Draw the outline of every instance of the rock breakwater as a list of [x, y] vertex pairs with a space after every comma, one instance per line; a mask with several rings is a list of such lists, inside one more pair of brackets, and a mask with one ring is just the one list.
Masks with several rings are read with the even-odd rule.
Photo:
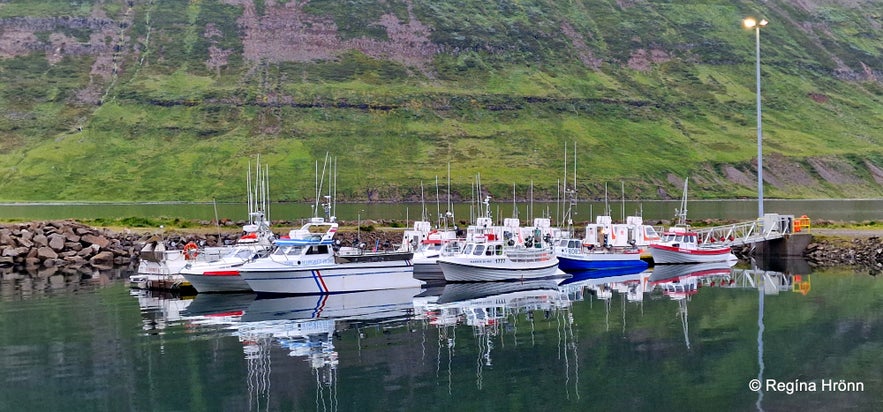
[[[104, 269], [122, 265], [130, 265], [137, 262], [139, 252], [145, 243], [159, 239], [159, 235], [148, 233], [137, 233], [130, 231], [116, 232], [109, 229], [92, 227], [70, 220], [63, 221], [42, 221], [23, 223], [13, 223], [0, 225], [0, 267], [12, 270], [24, 270], [28, 272], [53, 273], [59, 270], [67, 272], [88, 272], [92, 268]], [[163, 239], [173, 244], [177, 242], [197, 241], [219, 243], [217, 236], [194, 235], [188, 236], [176, 235]]]
[[861, 238], [839, 238], [813, 239], [804, 252], [804, 258], [811, 264], [818, 266], [839, 266], [843, 265], [868, 267], [877, 271], [883, 270], [883, 238], [876, 236]]
[[[146, 243], [163, 241], [169, 249], [177, 249], [191, 241], [203, 246], [217, 246], [233, 244], [242, 232], [232, 232], [216, 234], [190, 233], [166, 233], [136, 232], [131, 230], [115, 231], [105, 228], [91, 227], [72, 220], [58, 221], [41, 221], [22, 223], [0, 224], [0, 267], [4, 272], [25, 270], [30, 273], [79, 272], [89, 272], [93, 268], [104, 269], [116, 266], [136, 265], [142, 248]], [[398, 231], [385, 232], [381, 231], [367, 232], [362, 231], [359, 240], [369, 248], [394, 248], [400, 243], [402, 234]], [[339, 233], [343, 245], [357, 244], [357, 232]], [[231, 222], [230, 227], [243, 225]]]

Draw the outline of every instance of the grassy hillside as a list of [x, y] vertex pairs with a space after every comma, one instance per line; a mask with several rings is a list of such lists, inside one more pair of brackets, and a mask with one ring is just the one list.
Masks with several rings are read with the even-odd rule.
[[395, 200], [419, 194], [420, 185], [446, 179], [449, 163], [455, 190], [467, 197], [478, 173], [484, 188], [505, 199], [515, 184], [523, 197], [532, 181], [538, 194], [554, 197], [566, 163], [570, 182], [575, 152], [580, 197], [603, 197], [604, 182], [624, 182], [629, 196], [648, 199], [679, 195], [683, 177], [691, 177], [691, 198], [748, 198], [756, 195], [755, 36], [740, 26], [743, 16], [763, 16], [772, 22], [761, 31], [765, 196], [782, 198], [883, 197], [883, 138], [881, 134], [883, 43], [879, 36], [883, 3], [839, 0], [790, 1], [571, 1], [354, 1], [208, 0], [183, 2], [10, 0], [0, 7], [0, 201], [97, 200], [201, 200], [242, 198], [247, 164], [259, 154], [271, 170], [271, 192], [277, 201], [312, 198], [316, 163], [330, 152], [338, 161], [338, 193], [345, 199]]

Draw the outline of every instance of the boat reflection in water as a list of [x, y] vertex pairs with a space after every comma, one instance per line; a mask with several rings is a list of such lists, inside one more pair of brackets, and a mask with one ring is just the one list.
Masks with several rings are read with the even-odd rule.
[[576, 301], [584, 300], [587, 291], [599, 299], [610, 301], [615, 291], [625, 295], [630, 302], [642, 302], [650, 274], [645, 265], [639, 266], [626, 267], [592, 270], [575, 273], [572, 277], [561, 282], [559, 288], [567, 293], [571, 300]]
[[270, 345], [275, 344], [289, 351], [289, 356], [305, 358], [314, 374], [317, 385], [316, 400], [321, 403], [323, 410], [338, 410], [337, 391], [338, 353], [334, 345], [334, 336], [344, 330], [381, 325], [385, 328], [404, 327], [413, 317], [412, 299], [425, 290], [421, 288], [409, 288], [334, 294], [292, 296], [254, 299], [246, 308], [238, 326], [238, 335], [249, 363], [249, 387], [264, 388], [269, 381], [270, 368], [269, 353]]
[[[535, 326], [535, 312], [542, 311], [544, 319], [554, 322], [566, 344], [560, 346], [565, 353], [574, 353], [570, 356], [563, 356], [564, 360], [575, 359], [575, 348], [569, 299], [565, 293], [559, 290], [555, 279], [537, 279], [525, 281], [448, 283], [432, 292], [416, 297], [413, 302], [415, 312], [430, 325], [438, 327], [438, 361], [440, 366], [442, 359], [442, 350], [446, 349], [448, 365], [448, 385], [449, 391], [453, 380], [451, 366], [458, 341], [456, 332], [459, 325], [470, 326], [477, 343], [476, 386], [482, 390], [482, 374], [484, 368], [493, 366], [492, 350], [498, 345], [502, 346], [504, 332], [511, 332], [517, 347], [517, 326], [520, 320], [526, 320], [530, 327], [531, 345]], [[574, 364], [574, 377], [577, 370]]]
[[650, 280], [651, 288], [660, 290], [663, 294], [678, 303], [678, 316], [681, 322], [686, 348], [690, 349], [688, 313], [687, 304], [692, 296], [697, 293], [700, 287], [707, 286], [730, 286], [733, 282], [731, 267], [735, 265], [735, 261], [722, 261], [705, 263], [664, 265], [654, 267]]
[[137, 299], [142, 317], [142, 329], [149, 333], [160, 333], [168, 327], [180, 322], [184, 319], [184, 313], [193, 300], [192, 296], [183, 298], [179, 295], [171, 292], [163, 291], [155, 291], [144, 289], [130, 289], [130, 295]]
[[[603, 334], [601, 313], [588, 306], [594, 298], [606, 304], [609, 322], [616, 323], [616, 316], [610, 317], [610, 303], [618, 294], [623, 306], [623, 336], [636, 337], [626, 326], [627, 307], [639, 306], [642, 311], [676, 311], [680, 325], [671, 320], [654, 340], [664, 351], [671, 346], [682, 352], [680, 329], [687, 349], [700, 354], [702, 341], [690, 337], [687, 306], [697, 293], [729, 293], [720, 289], [747, 288], [762, 296], [787, 292], [807, 293], [810, 288], [809, 275], [787, 275], [780, 272], [730, 268], [727, 264], [668, 265], [642, 271], [598, 270], [577, 274], [571, 278], [505, 282], [451, 283], [429, 289], [417, 288], [321, 295], [257, 297], [253, 294], [201, 294], [189, 299], [147, 292], [136, 294], [147, 331], [161, 341], [177, 331], [188, 334], [187, 341], [224, 337], [225, 343], [212, 347], [229, 349], [244, 371], [229, 378], [248, 387], [248, 408], [267, 411], [286, 401], [303, 409], [307, 404], [321, 410], [336, 410], [363, 396], [351, 390], [337, 392], [339, 379], [359, 380], [387, 367], [390, 373], [409, 374], [424, 380], [438, 379], [438, 387], [455, 400], [465, 384], [487, 391], [494, 387], [482, 379], [515, 373], [527, 363], [524, 358], [549, 355], [545, 379], [562, 379], [557, 386], [567, 399], [587, 394], [585, 384], [580, 388], [580, 359], [584, 365], [587, 354], [586, 344], [578, 345], [577, 337], [620, 342], [614, 331], [603, 339], [590, 335], [595, 328]], [[573, 312], [587, 314], [582, 323], [573, 321]], [[286, 385], [297, 370], [298, 385]], [[661, 315], [636, 323], [672, 318]], [[585, 306], [574, 312], [570, 309], [585, 299]], [[383, 338], [383, 344], [371, 345], [374, 336]], [[438, 340], [435, 345], [425, 345], [427, 337]]]

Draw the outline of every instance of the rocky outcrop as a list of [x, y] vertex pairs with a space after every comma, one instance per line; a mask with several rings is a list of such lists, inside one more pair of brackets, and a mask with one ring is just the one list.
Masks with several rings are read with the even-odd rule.
[[[150, 233], [136, 233], [129, 231], [118, 233], [108, 229], [90, 227], [74, 221], [65, 221], [43, 221], [0, 225], [0, 268], [9, 268], [34, 272], [49, 268], [55, 268], [76, 271], [82, 268], [109, 268], [113, 266], [130, 265], [137, 262], [139, 251], [148, 240], [161, 237]], [[204, 244], [212, 245], [226, 241], [215, 236], [191, 236], [170, 236], [165, 239], [172, 244], [176, 242], [198, 241]]]
[[845, 239], [840, 238], [815, 240], [809, 244], [804, 253], [805, 259], [815, 266], [838, 266], [843, 265], [862, 266], [877, 270], [883, 269], [883, 240], [879, 236], [865, 238]]
[[40, 221], [36, 222], [7, 224], [0, 226], [0, 267], [21, 267], [27, 269], [58, 267], [78, 268], [89, 264], [108, 267], [130, 263], [135, 254], [137, 236], [133, 234], [118, 234], [106, 229], [97, 229], [72, 221]]

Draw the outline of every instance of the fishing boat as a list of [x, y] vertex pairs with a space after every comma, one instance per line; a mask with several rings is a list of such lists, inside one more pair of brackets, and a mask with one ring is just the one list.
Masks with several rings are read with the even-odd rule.
[[650, 245], [650, 251], [654, 264], [706, 263], [711, 262], [734, 261], [738, 259], [732, 252], [728, 245], [703, 243], [699, 234], [691, 230], [686, 220], [687, 208], [687, 193], [688, 179], [685, 179], [683, 195], [680, 208], [676, 210], [677, 223], [668, 230], [663, 232], [661, 239], [657, 242]]
[[412, 252], [394, 251], [370, 251], [357, 247], [343, 247], [333, 239], [339, 227], [332, 216], [329, 221], [316, 216], [300, 228], [290, 231], [289, 236], [275, 240], [275, 250], [268, 256], [252, 260], [235, 269], [255, 293], [296, 294], [335, 293], [387, 289], [418, 287], [423, 283], [413, 277]]
[[268, 190], [268, 178], [269, 172], [266, 166], [262, 167], [258, 158], [255, 168], [255, 173], [253, 178], [250, 169], [247, 178], [247, 194], [249, 222], [243, 228], [243, 233], [232, 247], [227, 248], [219, 258], [211, 260], [190, 260], [180, 271], [181, 276], [199, 293], [216, 292], [250, 292], [251, 288], [247, 284], [239, 275], [236, 269], [249, 260], [265, 256], [269, 253], [273, 246], [276, 235], [270, 230]]
[[192, 289], [192, 285], [179, 273], [185, 266], [193, 261], [212, 261], [220, 259], [229, 249], [225, 246], [213, 247], [201, 247], [195, 242], [188, 242], [180, 250], [176, 244], [169, 245], [164, 241], [156, 237], [145, 243], [139, 253], [139, 259], [135, 274], [129, 277], [129, 283], [131, 287], [139, 289], [178, 290]]
[[221, 292], [250, 291], [247, 285], [231, 269], [249, 259], [266, 254], [272, 246], [274, 235], [269, 227], [268, 166], [262, 165], [258, 156], [253, 176], [250, 163], [246, 178], [247, 190], [248, 221], [243, 227], [243, 233], [234, 244], [212, 247], [205, 247], [191, 241], [185, 244], [182, 249], [168, 248], [164, 242], [158, 238], [152, 239], [146, 243], [140, 252], [137, 273], [129, 278], [132, 287], [146, 289], [194, 289], [198, 292]]
[[635, 247], [618, 249], [608, 248], [597, 248], [592, 245], [584, 245], [581, 239], [562, 239], [555, 245], [554, 252], [559, 261], [559, 269], [567, 273], [573, 274], [589, 270], [620, 268], [634, 268], [640, 270], [644, 269], [649, 265], [641, 259], [641, 250]]
[[321, 294], [419, 287], [423, 283], [413, 277], [413, 252], [400, 250], [366, 249], [363, 243], [359, 242], [352, 246], [343, 246], [339, 239], [335, 239], [338, 229], [338, 224], [333, 213], [334, 186], [336, 178], [328, 167], [330, 159], [327, 153], [321, 181], [316, 163], [316, 203], [313, 208], [318, 214], [320, 197], [326, 168], [329, 172], [329, 195], [323, 196], [325, 201], [321, 204], [325, 217], [315, 216], [300, 228], [289, 231], [288, 235], [275, 240], [273, 252], [267, 256], [251, 260], [236, 268], [237, 272], [254, 292], [261, 294]]
[[695, 232], [683, 227], [674, 227], [662, 234], [662, 239], [657, 243], [650, 245], [650, 251], [654, 264], [679, 264], [736, 261], [737, 257], [731, 252], [731, 248], [727, 245], [704, 244], [700, 243], [700, 236]]
[[504, 219], [504, 226], [494, 226], [488, 212], [488, 216], [477, 219], [476, 224], [467, 228], [467, 242], [459, 253], [448, 256], [440, 256], [437, 261], [447, 282], [457, 282], [501, 281], [534, 279], [554, 276], [558, 273], [558, 260], [549, 246], [542, 241], [532, 242], [527, 246], [521, 236], [521, 230], [517, 219], [512, 218]]
[[266, 256], [272, 248], [275, 237], [261, 211], [252, 213], [253, 223], [243, 227], [245, 234], [238, 239], [235, 245], [227, 250], [219, 259], [208, 261], [189, 261], [180, 271], [180, 275], [199, 293], [222, 292], [250, 292], [251, 288], [239, 275], [238, 268], [250, 260]]
[[433, 229], [430, 222], [424, 220], [414, 222], [413, 230], [405, 230], [401, 250], [406, 251], [413, 251], [413, 257], [414, 277], [424, 282], [444, 282], [444, 277], [440, 267], [437, 263], [437, 259], [443, 254], [454, 254], [459, 250], [462, 240], [456, 237], [456, 230]]
[[584, 246], [597, 249], [604, 248], [609, 251], [620, 251], [638, 248], [642, 258], [650, 258], [649, 245], [660, 241], [660, 235], [653, 226], [645, 224], [641, 216], [626, 216], [626, 223], [614, 223], [610, 215], [598, 215], [594, 223], [586, 224], [584, 236], [581, 240]]

